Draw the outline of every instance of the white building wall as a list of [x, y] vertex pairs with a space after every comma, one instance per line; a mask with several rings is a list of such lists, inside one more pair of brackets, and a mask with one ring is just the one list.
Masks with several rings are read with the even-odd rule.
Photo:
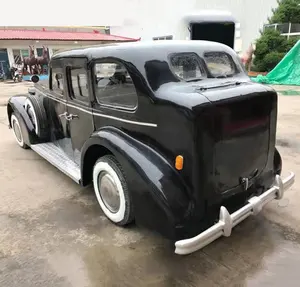
[[192, 11], [204, 9], [217, 9], [230, 11], [240, 24], [240, 33], [241, 38], [236, 42], [236, 46], [240, 46], [244, 52], [248, 47], [259, 35], [259, 31], [272, 13], [272, 9], [277, 7], [277, 0], [190, 0], [127, 0], [125, 5], [121, 6], [124, 11], [123, 15], [127, 15], [122, 20], [122, 26], [117, 26], [111, 27], [111, 34], [128, 37], [141, 38], [141, 40], [152, 40], [152, 38], [157, 36], [172, 35], [176, 33], [177, 26], [180, 19], [183, 15]]
[[123, 23], [122, 26], [116, 27], [110, 27], [111, 34], [130, 37], [141, 38], [141, 40], [152, 40], [152, 37], [168, 35], [174, 35], [177, 29], [177, 26], [181, 17], [186, 13], [193, 10], [197, 0], [151, 0], [127, 0], [124, 13]]
[[242, 41], [242, 48], [244, 52], [254, 40], [258, 38], [260, 34], [259, 32], [263, 27], [264, 23], [266, 23], [268, 18], [272, 15], [272, 8], [276, 8], [278, 5], [277, 0], [215, 0], [205, 1], [201, 0], [197, 2], [196, 9], [227, 9], [237, 18], [240, 23], [241, 27], [240, 26]]

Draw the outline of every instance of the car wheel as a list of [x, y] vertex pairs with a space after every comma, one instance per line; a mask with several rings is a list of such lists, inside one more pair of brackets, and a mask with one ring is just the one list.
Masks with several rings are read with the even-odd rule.
[[24, 140], [21, 127], [18, 119], [14, 113], [12, 113], [11, 118], [11, 125], [15, 138], [17, 142], [21, 148], [28, 149], [29, 147], [24, 142]]
[[33, 125], [34, 125], [36, 135], [41, 139], [43, 140], [47, 140], [49, 135], [48, 122], [46, 112], [43, 103], [43, 98], [38, 96], [28, 96], [28, 97], [25, 102], [25, 109], [31, 120]]
[[100, 158], [95, 164], [93, 170], [93, 183], [96, 196], [100, 206], [106, 216], [113, 222], [118, 225], [123, 226], [128, 224], [132, 222], [134, 217], [133, 214], [133, 206], [128, 189], [124, 173], [121, 166], [113, 155], [107, 155]]

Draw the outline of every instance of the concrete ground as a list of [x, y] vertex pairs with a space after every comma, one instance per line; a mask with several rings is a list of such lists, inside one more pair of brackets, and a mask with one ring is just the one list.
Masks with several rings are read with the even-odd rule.
[[[191, 255], [183, 257], [175, 255], [169, 241], [139, 227], [119, 228], [110, 223], [101, 212], [91, 188], [81, 188], [31, 150], [23, 150], [16, 144], [11, 131], [7, 128], [6, 107], [7, 96], [25, 92], [31, 84], [18, 83], [14, 84], [0, 83], [0, 251], [0, 286], [7, 287], [53, 287], [147, 286], [281, 286], [298, 287], [300, 278], [299, 268], [300, 262], [300, 208], [299, 180], [287, 193], [283, 200], [271, 203], [256, 217], [251, 217], [235, 228], [231, 237], [218, 240], [202, 250]], [[284, 161], [284, 174], [290, 169], [300, 176], [300, 157], [296, 157], [300, 150], [300, 97], [292, 96], [279, 96], [278, 146]]]

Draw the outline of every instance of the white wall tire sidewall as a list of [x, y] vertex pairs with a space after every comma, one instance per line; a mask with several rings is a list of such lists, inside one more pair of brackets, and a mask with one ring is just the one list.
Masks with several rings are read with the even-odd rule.
[[[93, 183], [96, 196], [100, 206], [102, 209], [105, 215], [112, 221], [116, 223], [120, 222], [124, 219], [125, 215], [126, 207], [126, 202], [124, 192], [121, 181], [120, 180], [117, 174], [111, 166], [106, 162], [101, 162], [100, 160], [95, 166], [93, 170]], [[112, 213], [105, 205], [101, 197], [98, 184], [98, 178], [99, 174], [103, 171], [106, 171], [112, 177], [115, 182], [116, 186], [117, 186], [120, 198], [120, 207], [117, 213]]]
[[[13, 131], [14, 136], [18, 144], [22, 147], [24, 146], [24, 141], [21, 128], [19, 121], [15, 115], [13, 114], [11, 117], [11, 123]], [[15, 133], [14, 126], [14, 125], [18, 125], [19, 131], [20, 129], [21, 140], [20, 142]]]
[[39, 133], [39, 129], [37, 121], [38, 121], [36, 114], [36, 113], [32, 104], [30, 100], [28, 99], [26, 99], [25, 104], [25, 110], [27, 114], [27, 110], [29, 106], [30, 108], [31, 109], [34, 116], [35, 124], [34, 122], [35, 126], [35, 132], [37, 136]]

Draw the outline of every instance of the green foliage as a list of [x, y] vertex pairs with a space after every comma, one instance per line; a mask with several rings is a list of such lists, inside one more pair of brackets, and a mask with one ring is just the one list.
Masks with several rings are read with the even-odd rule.
[[251, 71], [254, 72], [261, 72], [260, 68], [262, 68], [255, 65], [252, 65], [251, 67]]
[[299, 35], [298, 37], [291, 38], [288, 40], [287, 41], [287, 51], [289, 51], [300, 39]]
[[279, 31], [273, 30], [265, 30], [261, 35], [261, 37], [257, 40], [255, 53], [254, 63], [256, 70], [263, 71], [269, 71], [273, 69], [279, 61], [280, 61], [293, 45], [292, 46], [292, 42], [287, 40], [286, 37], [281, 36]]
[[[254, 62], [254, 66], [253, 70], [264, 72], [268, 72], [272, 70], [281, 60], [290, 49], [295, 45], [299, 38], [292, 38], [288, 40], [286, 37], [280, 35], [280, 32], [273, 29], [266, 29], [260, 33], [262, 34], [256, 43], [256, 46]], [[278, 1], [279, 5], [278, 8], [273, 10], [273, 16], [269, 20], [270, 23], [300, 23], [300, 0], [282, 0]]]
[[273, 14], [273, 15], [269, 20], [270, 24], [277, 23], [290, 23], [288, 22], [295, 23], [300, 23], [300, 0], [282, 0], [277, 2], [279, 4], [278, 8], [272, 10]]
[[265, 60], [264, 58], [265, 69], [263, 70], [269, 71], [273, 70], [278, 63], [282, 60], [285, 55], [285, 53], [281, 52], [273, 51], [266, 55]]

